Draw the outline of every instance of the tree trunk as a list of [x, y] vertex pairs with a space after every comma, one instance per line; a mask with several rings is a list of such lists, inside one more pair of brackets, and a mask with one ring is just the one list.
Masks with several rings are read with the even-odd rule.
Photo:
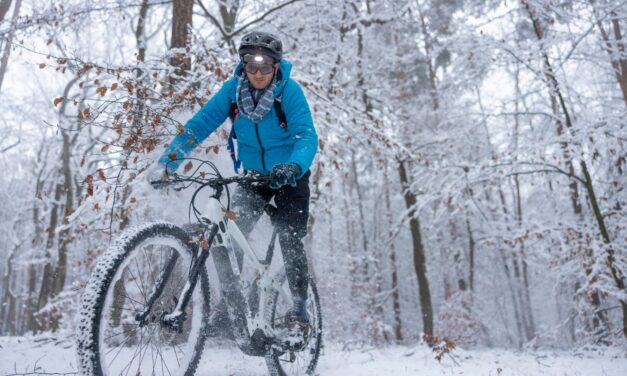
[[357, 195], [357, 199], [355, 203], [357, 207], [359, 216], [358, 221], [359, 229], [361, 234], [362, 246], [362, 254], [360, 257], [362, 261], [361, 265], [362, 273], [363, 273], [362, 280], [363, 287], [369, 289], [370, 274], [369, 265], [370, 253], [368, 237], [366, 227], [366, 220], [363, 206], [364, 204], [364, 200], [359, 182], [358, 173], [356, 165], [354, 150], [351, 150], [351, 171], [352, 183], [355, 189]]
[[467, 216], [466, 221], [467, 229], [469, 242], [468, 247], [469, 245], [469, 285], [470, 291], [474, 291], [474, 268], [475, 246], [475, 242], [471, 228], [470, 221]]
[[[391, 279], [392, 298], [394, 318], [394, 330], [396, 338], [396, 342], [399, 343], [403, 340], [401, 316], [400, 299], [398, 280], [398, 275], [396, 261], [396, 254], [394, 242], [393, 240], [390, 245], [390, 253]], [[385, 195], [385, 201], [387, 217], [387, 225], [390, 230], [388, 236], [392, 235], [391, 225], [392, 227], [392, 213], [390, 197], [390, 190], [389, 188], [391, 183], [388, 176], [388, 164], [386, 160], [384, 167]]]
[[[188, 44], [189, 31], [188, 29], [192, 24], [192, 20], [193, 0], [173, 0], [172, 6], [173, 8], [172, 22], [171, 43], [170, 47], [174, 49], [177, 48], [186, 48]], [[175, 67], [175, 76], [182, 76], [191, 69], [191, 59], [184, 53], [176, 53], [171, 59], [170, 64]]]
[[19, 247], [17, 244], [9, 253], [7, 257], [5, 271], [2, 277], [2, 286], [4, 286], [4, 291], [2, 297], [2, 304], [0, 307], [0, 317], [2, 324], [0, 327], [0, 333], [4, 333], [5, 335], [14, 336], [17, 334], [17, 323], [16, 308], [17, 298], [11, 287], [13, 278], [13, 260], [15, 256], [15, 252]]
[[433, 319], [433, 312], [429, 285], [427, 275], [425, 254], [421, 236], [419, 221], [417, 217], [416, 208], [417, 198], [411, 191], [404, 161], [398, 160], [398, 169], [401, 185], [406, 206], [410, 220], [410, 229], [412, 237], [412, 241], [414, 261], [414, 265], [419, 287], [419, 294], [422, 313], [423, 331], [426, 334], [432, 336], [434, 332]]
[[[1, 57], [0, 58], [0, 92], [1, 90], [4, 77], [8, 68], [8, 63], [12, 45], [12, 41], [14, 37], [15, 33], [13, 29], [11, 29], [7, 38], [5, 42]], [[11, 4], [11, 0], [2, 0], [0, 3], [0, 22], [4, 19], [6, 13], [9, 9]], [[12, 20], [15, 21], [19, 15], [22, 0], [16, 0], [12, 17]]]
[[[72, 214], [73, 210], [74, 195], [71, 169], [71, 149], [70, 138], [67, 132], [63, 132], [63, 156], [62, 154], [64, 180], [63, 189], [66, 198], [64, 207], [62, 224], [68, 225], [68, 217]], [[68, 227], [59, 232], [59, 240], [57, 264], [54, 273], [54, 283], [52, 291], [52, 296], [58, 296], [62, 291], [65, 285], [65, 281], [67, 276], [67, 248], [71, 240]]]
[[4, 19], [10, 8], [12, 1], [13, 0], [1, 0], [0, 3], [0, 21], [1, 23]]
[[613, 37], [613, 40], [604, 27], [602, 21], [599, 17], [598, 11], [593, 0], [590, 0], [596, 19], [596, 24], [601, 34], [603, 40], [605, 44], [614, 75], [619, 86], [624, 100], [625, 106], [627, 106], [627, 58], [625, 54], [625, 44], [622, 38], [622, 33], [618, 15], [614, 12], [612, 12], [611, 24]]

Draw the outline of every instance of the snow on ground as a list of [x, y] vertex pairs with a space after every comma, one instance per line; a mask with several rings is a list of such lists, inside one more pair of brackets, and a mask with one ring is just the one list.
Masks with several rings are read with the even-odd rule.
[[[441, 364], [436, 361], [429, 349], [424, 346], [409, 347], [395, 346], [382, 349], [354, 350], [343, 349], [340, 345], [327, 344], [317, 369], [320, 376], [387, 376], [420, 375], [521, 376], [545, 375], [550, 376], [627, 376], [627, 352], [615, 349], [589, 350], [573, 352], [553, 351], [534, 351], [520, 353], [504, 350], [454, 350], [452, 357], [447, 356]], [[11, 337], [0, 337], [0, 375], [28, 373], [70, 373], [76, 371], [76, 361], [72, 342], [51, 337]], [[247, 357], [231, 346], [209, 342], [204, 353], [198, 376], [222, 376], [227, 375], [258, 376], [267, 375], [264, 359]]]

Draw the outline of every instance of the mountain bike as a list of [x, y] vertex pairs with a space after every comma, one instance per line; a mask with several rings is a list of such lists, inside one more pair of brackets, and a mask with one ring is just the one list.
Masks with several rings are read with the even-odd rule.
[[[309, 281], [307, 307], [310, 323], [303, 348], [295, 349], [281, 341], [287, 330], [286, 316], [293, 303], [283, 263], [273, 261], [277, 229], [275, 225], [265, 256], [261, 259], [236, 224], [236, 214], [230, 211], [229, 184], [267, 184], [269, 176], [253, 175], [223, 177], [212, 163], [201, 161], [200, 165], [188, 176], [173, 174], [165, 181], [152, 183], [180, 190], [195, 186], [189, 208], [196, 220], [183, 227], [164, 222], [147, 223], [125, 231], [98, 260], [84, 292], [78, 316], [77, 347], [80, 373], [84, 375], [194, 375], [200, 361], [211, 320], [210, 278], [207, 268], [207, 259], [212, 258], [222, 299], [226, 308], [232, 334], [238, 347], [247, 355], [264, 357], [271, 375], [312, 375], [316, 367], [322, 344], [322, 320], [319, 298], [314, 280]], [[242, 278], [242, 263], [238, 259], [234, 243], [238, 245], [253, 273], [249, 280]], [[263, 209], [273, 223], [276, 207], [268, 203]], [[207, 198], [202, 212], [196, 204], [200, 196]], [[199, 170], [209, 167], [209, 173]]]

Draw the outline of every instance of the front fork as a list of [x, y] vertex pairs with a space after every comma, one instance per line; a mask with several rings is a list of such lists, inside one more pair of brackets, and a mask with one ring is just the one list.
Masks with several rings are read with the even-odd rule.
[[[162, 325], [166, 327], [181, 332], [185, 318], [185, 309], [189, 303], [196, 284], [199, 278], [201, 270], [204, 266], [206, 260], [209, 255], [209, 247], [205, 248], [199, 247], [198, 251], [192, 261], [188, 278], [175, 307], [172, 312], [163, 314], [160, 319]], [[177, 253], [173, 252], [164, 269], [156, 282], [150, 295], [147, 300], [146, 308], [143, 312], [136, 314], [135, 318], [141, 327], [148, 323], [147, 319], [154, 304], [158, 298], [162, 293], [164, 288], [179, 257]], [[219, 229], [218, 224], [213, 224], [210, 229], [207, 240], [210, 246]]]

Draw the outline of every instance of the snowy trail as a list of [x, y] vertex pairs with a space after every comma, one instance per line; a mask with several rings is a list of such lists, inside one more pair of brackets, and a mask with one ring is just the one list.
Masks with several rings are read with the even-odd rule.
[[[480, 350], [466, 351], [458, 349], [453, 351], [454, 361], [448, 357], [439, 364], [427, 348], [421, 345], [413, 348], [398, 346], [381, 349], [343, 351], [339, 345], [327, 345], [318, 367], [318, 375], [323, 376], [388, 376], [421, 375], [536, 376], [627, 376], [627, 353], [617, 350], [573, 352], [538, 351], [530, 353], [518, 353], [502, 350]], [[0, 375], [35, 372], [42, 373], [67, 373], [76, 371], [76, 363], [73, 345], [69, 340], [59, 342], [49, 338], [16, 338], [0, 337]], [[226, 348], [208, 343], [197, 375], [202, 376], [234, 375], [241, 376], [263, 376], [267, 374], [263, 359], [246, 357], [234, 348]]]

